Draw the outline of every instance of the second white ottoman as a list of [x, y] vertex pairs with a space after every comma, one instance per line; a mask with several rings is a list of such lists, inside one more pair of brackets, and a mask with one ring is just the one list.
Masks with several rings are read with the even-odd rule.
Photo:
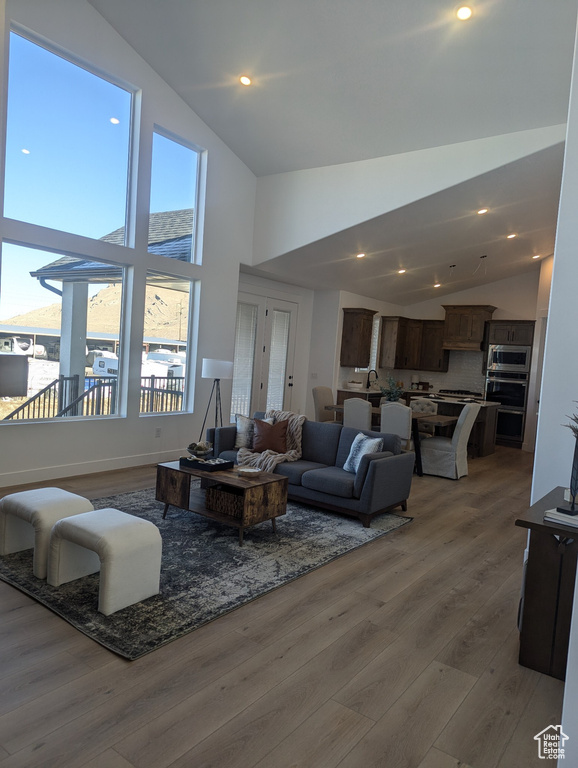
[[104, 508], [61, 520], [55, 524], [51, 533], [47, 580], [50, 585], [57, 586], [93, 573], [100, 571], [98, 610], [106, 616], [159, 593], [162, 541], [159, 530], [153, 523], [112, 508]]
[[34, 547], [33, 560], [33, 572], [36, 578], [46, 579], [48, 552], [50, 536], [53, 525], [62, 518], [83, 513], [94, 509], [92, 503], [85, 498], [56, 487], [49, 487], [13, 493], [0, 499], [0, 555], [6, 555]]

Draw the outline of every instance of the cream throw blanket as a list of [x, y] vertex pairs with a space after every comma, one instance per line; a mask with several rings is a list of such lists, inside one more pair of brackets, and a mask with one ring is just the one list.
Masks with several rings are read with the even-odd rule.
[[276, 466], [286, 461], [295, 461], [302, 457], [302, 426], [307, 417], [290, 412], [271, 410], [265, 413], [265, 418], [272, 418], [274, 423], [284, 420], [288, 420], [286, 440], [288, 452], [281, 454], [268, 449], [261, 453], [256, 453], [247, 448], [239, 448], [237, 455], [238, 465], [255, 467], [267, 472], [274, 472]]

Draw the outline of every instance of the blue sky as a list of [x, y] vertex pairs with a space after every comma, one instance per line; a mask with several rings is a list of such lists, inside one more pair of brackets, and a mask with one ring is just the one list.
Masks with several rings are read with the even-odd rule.
[[[125, 222], [131, 128], [132, 93], [51, 52], [19, 35], [10, 33], [10, 49], [4, 216], [92, 238], [99, 238], [123, 226]], [[154, 134], [152, 178], [151, 212], [194, 207], [197, 153], [161, 135]], [[0, 293], [0, 320], [55, 302], [56, 298], [27, 273], [61, 256], [4, 244]]]

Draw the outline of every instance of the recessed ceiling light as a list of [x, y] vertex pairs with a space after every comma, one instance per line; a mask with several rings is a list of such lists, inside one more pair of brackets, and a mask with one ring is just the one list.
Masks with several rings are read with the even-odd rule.
[[399, 269], [398, 272], [398, 274], [404, 274], [406, 271], [406, 269]]
[[440, 287], [442, 285], [439, 283], [435, 283], [433, 287], [436, 288]]
[[481, 208], [481, 209], [477, 211], [478, 215], [482, 215], [488, 212], [488, 209], [486, 208]]
[[356, 256], [356, 258], [360, 259], [364, 258], [366, 254], [364, 253], [358, 253]]
[[244, 75], [239, 78], [239, 79], [242, 85], [248, 86], [251, 85], [252, 81], [250, 77]]
[[471, 7], [467, 6], [461, 6], [456, 10], [456, 15], [458, 19], [464, 21], [470, 19], [473, 13]]
[[516, 237], [517, 235], [514, 233], [507, 235], [507, 239], [512, 239]]
[[532, 259], [536, 259], [540, 258], [541, 255], [539, 253], [538, 255], [534, 255], [533, 254]]
[[22, 153], [26, 155], [30, 154], [30, 151], [27, 149], [23, 148], [21, 151]]
[[120, 122], [119, 118], [113, 117], [111, 119], [110, 117], [110, 122], [115, 125], [118, 125]]

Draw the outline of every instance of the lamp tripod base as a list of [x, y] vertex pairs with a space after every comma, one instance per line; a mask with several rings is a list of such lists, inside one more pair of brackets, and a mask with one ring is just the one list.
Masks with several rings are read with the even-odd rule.
[[203, 440], [203, 435], [213, 395], [215, 393], [215, 422], [214, 427], [222, 426], [222, 411], [221, 404], [220, 383], [220, 379], [214, 379], [212, 388], [201, 430], [199, 438], [199, 442]]

